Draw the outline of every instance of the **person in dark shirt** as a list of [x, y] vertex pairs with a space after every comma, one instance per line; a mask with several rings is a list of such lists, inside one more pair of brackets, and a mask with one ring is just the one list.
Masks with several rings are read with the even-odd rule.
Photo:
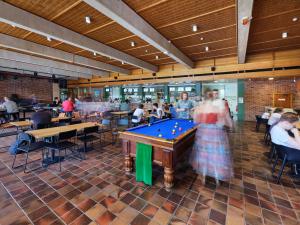
[[61, 100], [57, 97], [55, 97], [53, 102], [52, 105], [53, 107], [57, 107], [61, 105], [62, 104]]
[[51, 123], [51, 114], [49, 112], [42, 109], [32, 114], [31, 120], [33, 121], [33, 127], [34, 129], [38, 129], [42, 127], [46, 127], [50, 125]]

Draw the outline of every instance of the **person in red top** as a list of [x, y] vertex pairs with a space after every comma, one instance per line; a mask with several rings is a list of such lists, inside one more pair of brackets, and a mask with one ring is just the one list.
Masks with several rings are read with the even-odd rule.
[[66, 116], [71, 117], [72, 115], [73, 109], [74, 111], [75, 106], [73, 102], [71, 97], [70, 97], [62, 103], [62, 106], [63, 110], [66, 114]]
[[204, 102], [196, 108], [194, 115], [194, 122], [199, 125], [196, 133], [194, 146], [190, 156], [190, 162], [194, 170], [199, 174], [203, 176], [202, 182], [205, 183], [206, 176], [214, 177], [218, 186], [220, 181], [229, 181], [233, 175], [232, 161], [228, 138], [226, 133], [224, 130], [224, 126], [232, 127], [232, 122], [229, 116], [229, 114], [223, 101], [218, 98], [216, 94], [209, 90], [206, 90], [206, 98]]

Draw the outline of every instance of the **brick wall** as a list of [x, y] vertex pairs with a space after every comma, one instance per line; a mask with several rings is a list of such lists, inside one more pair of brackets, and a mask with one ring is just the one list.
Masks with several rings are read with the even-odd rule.
[[[21, 98], [29, 98], [33, 93], [37, 98], [38, 100], [43, 101], [52, 101], [52, 83], [47, 79], [41, 79], [33, 78], [29, 76], [19, 75], [13, 75], [9, 74], [1, 73], [1, 77], [5, 78], [0, 80], [0, 97], [2, 98], [5, 96], [11, 97], [11, 94], [16, 94]], [[15, 76], [18, 79], [14, 79]]]
[[300, 108], [300, 92], [297, 92], [296, 88], [296, 84], [290, 79], [276, 80], [270, 81], [265, 79], [263, 80], [250, 80], [245, 81], [245, 94], [244, 98], [245, 108], [245, 121], [255, 121], [255, 115], [259, 115], [263, 113], [266, 106], [272, 106], [273, 100], [273, 93], [293, 93], [293, 108]]

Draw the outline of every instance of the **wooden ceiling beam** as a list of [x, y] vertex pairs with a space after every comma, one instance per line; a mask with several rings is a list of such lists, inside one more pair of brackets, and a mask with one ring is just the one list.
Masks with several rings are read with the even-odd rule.
[[116, 59], [141, 68], [154, 72], [158, 71], [158, 67], [147, 62], [141, 60], [130, 55], [103, 44], [92, 39], [77, 33], [54, 23], [11, 5], [0, 0], [0, 21], [5, 23], [12, 24], [23, 29], [45, 36], [49, 36], [56, 40], [65, 42], [65, 43], [93, 52]]
[[[50, 21], [53, 21], [54, 20], [65, 13], [70, 10], [76, 6], [81, 2], [83, 1], [81, 0], [79, 0], [75, 2], [68, 7], [63, 9], [62, 11], [58, 12], [59, 13], [50, 18]], [[32, 32], [30, 31], [22, 37], [24, 39], [28, 37]], [[60, 44], [59, 42], [58, 46]]]
[[162, 52], [167, 52], [169, 56], [179, 63], [183, 64], [189, 68], [193, 68], [195, 63], [191, 60], [174, 45], [171, 43], [156, 30], [147, 22], [133, 10], [122, 1], [100, 0], [83, 0], [88, 4], [104, 15], [115, 21], [128, 30], [153, 46]]
[[[101, 70], [97, 70], [85, 67], [74, 65], [68, 63], [60, 62], [35, 56], [27, 55], [28, 54], [18, 53], [13, 51], [5, 50], [1, 49], [3, 50], [0, 50], [0, 59], [7, 60], [14, 62], [18, 62], [26, 64], [41, 66], [49, 68], [52, 70], [56, 69], [73, 73], [73, 76], [78, 77], [82, 77], [89, 78], [93, 75], [105, 76], [109, 75], [107, 74], [109, 73]], [[19, 69], [21, 68], [16, 68]]]
[[122, 73], [129, 74], [128, 70], [108, 64], [80, 56], [69, 53], [56, 49], [45, 46], [28, 41], [9, 36], [4, 34], [0, 34], [0, 47], [8, 48], [28, 53], [29, 54], [33, 54], [49, 58], [63, 61], [80, 65], [86, 66], [100, 70], [111, 71]]
[[[254, 0], [246, 0], [248, 1], [242, 0], [238, 0], [237, 3], [237, 25], [238, 23], [237, 30], [238, 50], [237, 49], [238, 59], [238, 63], [242, 63], [241, 64], [245, 63], [246, 59], [246, 54], [248, 41], [252, 14], [253, 4]], [[248, 22], [247, 24], [243, 24], [242, 22], [244, 18], [248, 18]]]

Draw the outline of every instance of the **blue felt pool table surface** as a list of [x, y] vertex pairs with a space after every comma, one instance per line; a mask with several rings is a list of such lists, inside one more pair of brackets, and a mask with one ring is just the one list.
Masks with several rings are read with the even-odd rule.
[[[125, 131], [148, 136], [165, 139], [169, 140], [173, 140], [177, 138], [180, 135], [195, 127], [196, 126], [193, 122], [193, 120], [179, 119], [164, 119], [166, 120], [161, 120], [151, 124], [150, 126], [146, 125], [128, 129]], [[171, 133], [175, 128], [175, 134]], [[179, 131], [179, 128], [181, 128], [181, 131]], [[176, 128], [174, 127], [177, 126]]]

